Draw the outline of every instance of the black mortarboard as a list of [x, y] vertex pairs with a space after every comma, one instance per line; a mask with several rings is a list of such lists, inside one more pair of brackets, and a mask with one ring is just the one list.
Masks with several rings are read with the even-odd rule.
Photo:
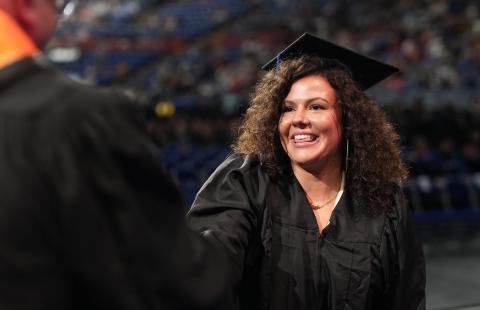
[[309, 33], [304, 33], [275, 57], [265, 64], [261, 69], [269, 70], [277, 66], [282, 59], [288, 59], [307, 54], [319, 56], [325, 58], [336, 59], [349, 68], [355, 81], [365, 90], [395, 73], [399, 71], [399, 69], [390, 65], [383, 63], [327, 41], [317, 37]]

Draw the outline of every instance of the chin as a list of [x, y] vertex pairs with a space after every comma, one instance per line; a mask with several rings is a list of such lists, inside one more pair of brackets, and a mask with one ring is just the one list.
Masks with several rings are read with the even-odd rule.
[[336, 154], [331, 154], [331, 156], [327, 156], [324, 154], [316, 153], [314, 154], [294, 154], [293, 156], [289, 156], [290, 158], [291, 165], [300, 167], [305, 170], [321, 170], [325, 166], [335, 165], [340, 162], [339, 158], [341, 158]]
[[317, 157], [294, 157], [289, 159], [292, 165], [297, 166], [304, 168], [310, 167], [317, 166], [320, 164], [321, 164], [322, 160]]
[[322, 159], [324, 156], [323, 152], [320, 150], [315, 150], [309, 149], [311, 150], [303, 149], [291, 149], [289, 153], [290, 154], [289, 156], [292, 163], [303, 164], [310, 164], [316, 162], [322, 161]]

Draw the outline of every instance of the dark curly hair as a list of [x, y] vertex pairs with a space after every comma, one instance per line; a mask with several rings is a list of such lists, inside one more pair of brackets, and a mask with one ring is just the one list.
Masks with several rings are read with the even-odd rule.
[[368, 206], [366, 210], [373, 214], [377, 214], [386, 207], [385, 201], [390, 199], [392, 184], [398, 184], [407, 177], [407, 169], [402, 161], [398, 144], [399, 137], [378, 105], [366, 95], [352, 78], [350, 71], [340, 61], [305, 55], [294, 59], [283, 60], [278, 68], [270, 70], [256, 86], [250, 104], [243, 119], [238, 136], [232, 147], [235, 153], [256, 156], [260, 159], [262, 166], [270, 176], [277, 177], [291, 171], [289, 158], [281, 145], [278, 129], [278, 124], [282, 111], [283, 102], [294, 82], [309, 75], [319, 75], [325, 77], [336, 92], [337, 103], [341, 106], [343, 135], [342, 139], [344, 159], [347, 139], [349, 148], [347, 162], [346, 187], [352, 195], [354, 202]]

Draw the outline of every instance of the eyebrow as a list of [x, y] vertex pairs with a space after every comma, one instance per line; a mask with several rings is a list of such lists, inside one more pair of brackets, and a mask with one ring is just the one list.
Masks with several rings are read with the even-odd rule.
[[290, 100], [286, 99], [285, 98], [284, 103], [292, 103], [294, 104], [298, 102], [299, 101], [301, 103], [311, 103], [313, 101], [320, 100], [327, 104], [330, 104], [330, 102], [326, 99], [322, 97], [314, 97], [312, 98], [306, 99]]

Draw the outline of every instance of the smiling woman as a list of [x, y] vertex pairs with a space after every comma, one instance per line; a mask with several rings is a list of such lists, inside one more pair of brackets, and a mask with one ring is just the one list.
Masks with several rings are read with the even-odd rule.
[[266, 65], [267, 73], [257, 85], [233, 149], [235, 153], [218, 168], [200, 190], [189, 213], [190, 223], [222, 246], [230, 256], [235, 276], [231, 285], [233, 304], [242, 309], [425, 309], [425, 275], [423, 253], [415, 235], [410, 213], [399, 184], [407, 176], [396, 142], [399, 138], [380, 109], [363, 91], [398, 70], [306, 33]]

